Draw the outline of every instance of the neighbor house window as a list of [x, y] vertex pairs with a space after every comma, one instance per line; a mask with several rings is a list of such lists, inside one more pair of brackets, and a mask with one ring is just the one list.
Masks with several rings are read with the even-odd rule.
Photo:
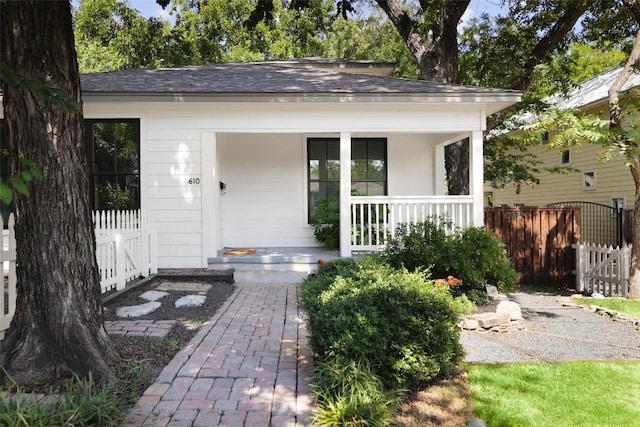
[[566, 165], [570, 164], [571, 159], [570, 156], [570, 150], [566, 150], [561, 153], [560, 164], [562, 165]]
[[582, 175], [582, 188], [585, 190], [595, 189], [596, 187], [596, 176], [595, 171], [585, 171]]
[[123, 209], [140, 209], [140, 155], [139, 151], [140, 131], [139, 119], [109, 119], [107, 120], [85, 120], [86, 144], [90, 170], [91, 199], [93, 209], [100, 210]]
[[[308, 204], [309, 220], [311, 221], [314, 216], [317, 205], [322, 200], [329, 200], [337, 206], [339, 202], [340, 172], [339, 138], [310, 138], [307, 142], [308, 166]], [[354, 138], [351, 142], [351, 184], [352, 194], [374, 196], [387, 194], [387, 160], [386, 155], [387, 142], [386, 138]]]

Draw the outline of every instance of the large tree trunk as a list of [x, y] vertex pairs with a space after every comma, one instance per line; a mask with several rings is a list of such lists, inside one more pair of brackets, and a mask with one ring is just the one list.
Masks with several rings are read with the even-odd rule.
[[[25, 0], [0, 3], [0, 49], [3, 63], [16, 73], [28, 80], [26, 85], [3, 81], [3, 100], [11, 162], [14, 174], [19, 170], [20, 158], [31, 159], [42, 172], [45, 180], [32, 182], [28, 198], [15, 192], [14, 206], [17, 247], [17, 294], [16, 313], [6, 337], [0, 344], [0, 360], [4, 369], [17, 383], [27, 386], [42, 384], [72, 373], [82, 376], [92, 373], [99, 380], [114, 380], [107, 361], [117, 357], [103, 326], [103, 316], [98, 273], [95, 255], [95, 240], [88, 195], [87, 163], [84, 147], [82, 111], [80, 101], [80, 83], [73, 37], [70, 4], [65, 1], [43, 1]], [[39, 81], [66, 92], [80, 105], [79, 112], [70, 111], [42, 94], [42, 85]]]
[[[638, 148], [640, 144], [637, 140], [633, 141], [623, 135], [619, 135], [620, 141], [625, 148], [626, 160], [630, 165], [630, 169], [635, 185], [635, 192], [632, 245], [630, 268], [629, 293], [630, 297], [636, 299], [640, 298], [640, 155], [638, 155]], [[608, 91], [609, 103], [610, 129], [620, 129], [622, 124], [622, 109], [620, 105], [620, 92], [630, 77], [634, 72], [636, 65], [640, 59], [640, 29], [636, 34], [633, 47], [622, 70]], [[634, 149], [627, 149], [631, 147]]]

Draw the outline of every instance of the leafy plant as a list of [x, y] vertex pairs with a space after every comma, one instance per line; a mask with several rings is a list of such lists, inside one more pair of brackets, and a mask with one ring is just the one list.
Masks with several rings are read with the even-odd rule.
[[361, 360], [346, 360], [335, 358], [318, 364], [315, 369], [313, 390], [320, 407], [314, 418], [314, 423], [325, 426], [389, 426], [392, 420], [393, 410], [403, 392], [397, 391], [386, 391], [382, 379], [374, 373], [369, 364]]
[[451, 224], [439, 218], [431, 218], [424, 222], [412, 224], [399, 224], [394, 238], [389, 241], [381, 255], [383, 259], [396, 268], [406, 267], [409, 271], [428, 270], [433, 278], [445, 278], [451, 276], [458, 278], [463, 282], [458, 286], [452, 287], [452, 291], [457, 295], [464, 293], [475, 302], [480, 303], [488, 300], [485, 290], [485, 284], [495, 284], [501, 292], [511, 292], [516, 289], [517, 274], [507, 256], [504, 243], [491, 233], [481, 228], [475, 227], [454, 230], [450, 233]]
[[303, 305], [307, 311], [311, 345], [321, 360], [328, 357], [335, 357], [347, 360], [366, 359], [388, 386], [411, 386], [449, 372], [462, 359], [462, 348], [459, 343], [459, 331], [456, 326], [460, 315], [466, 306], [454, 300], [446, 286], [438, 286], [426, 279], [422, 271], [411, 272], [396, 269], [375, 259], [367, 259], [357, 265], [357, 269], [349, 268], [344, 275], [336, 275], [331, 282], [328, 274], [320, 280], [316, 277], [303, 283]]
[[329, 249], [339, 249], [340, 241], [339, 206], [338, 201], [333, 198], [318, 200], [315, 214], [312, 220], [312, 224], [314, 231], [314, 235], [317, 240], [322, 243]]
[[92, 426], [96, 425], [105, 426], [117, 426], [124, 415], [121, 402], [118, 397], [112, 395], [112, 385], [96, 386], [92, 378], [84, 379], [74, 377], [72, 384], [65, 390], [53, 390], [59, 392], [54, 394], [55, 398], [46, 400], [37, 398], [18, 389], [11, 396], [5, 395], [0, 395], [0, 425], [9, 427], [36, 426]]

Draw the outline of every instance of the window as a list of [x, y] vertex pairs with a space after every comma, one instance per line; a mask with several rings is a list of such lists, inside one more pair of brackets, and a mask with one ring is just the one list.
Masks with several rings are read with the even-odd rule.
[[625, 198], [623, 197], [611, 197], [610, 199], [612, 208], [614, 208], [617, 212], [617, 210], [624, 209], [625, 203]]
[[596, 187], [596, 178], [595, 171], [585, 171], [582, 175], [582, 189], [584, 190], [588, 190], [595, 189]]
[[570, 150], [566, 150], [561, 153], [560, 164], [562, 165], [566, 165], [570, 164]]
[[139, 141], [139, 120], [135, 119], [118, 120], [112, 119], [108, 120], [85, 120], [86, 136], [86, 145], [90, 169], [91, 201], [93, 209], [99, 210], [122, 209], [139, 209], [140, 203], [139, 172], [140, 168]]
[[[339, 138], [311, 138], [307, 140], [308, 176], [308, 209], [309, 221], [313, 218], [317, 204], [322, 200], [328, 200], [335, 201], [336, 207], [339, 202], [340, 172]], [[383, 138], [353, 138], [351, 144], [351, 164], [352, 194], [373, 196], [378, 195], [387, 195], [387, 163], [386, 154], [387, 140]]]

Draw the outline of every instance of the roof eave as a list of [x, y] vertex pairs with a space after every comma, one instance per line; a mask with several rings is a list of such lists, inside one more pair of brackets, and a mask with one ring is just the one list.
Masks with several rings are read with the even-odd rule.
[[522, 95], [518, 92], [486, 93], [481, 92], [460, 94], [446, 93], [354, 93], [343, 92], [323, 93], [163, 93], [101, 92], [94, 91], [90, 92], [83, 92], [83, 100], [95, 102], [210, 102], [263, 102], [268, 103], [291, 102], [330, 102], [345, 103], [350, 102], [421, 103], [493, 103], [509, 105], [520, 101]]

